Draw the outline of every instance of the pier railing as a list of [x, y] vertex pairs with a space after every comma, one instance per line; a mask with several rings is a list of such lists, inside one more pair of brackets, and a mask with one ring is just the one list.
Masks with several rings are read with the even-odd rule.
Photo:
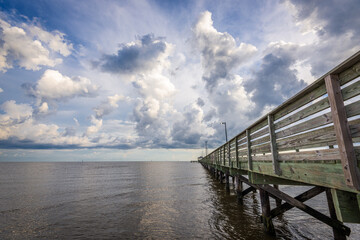
[[[358, 52], [285, 102], [260, 119], [230, 140], [210, 153], [199, 161], [221, 182], [226, 178], [226, 185], [229, 190], [229, 175], [236, 178], [236, 190], [238, 199], [255, 190], [259, 190], [262, 209], [262, 217], [266, 232], [275, 233], [271, 219], [294, 207], [300, 209], [333, 228], [334, 239], [345, 239], [350, 233], [350, 229], [342, 222], [360, 223], [360, 176], [359, 172], [360, 158], [360, 52]], [[303, 202], [323, 192], [326, 192], [330, 215], [329, 217], [304, 204]], [[314, 186], [310, 189], [294, 198], [279, 190], [278, 185], [303, 185]], [[270, 210], [269, 197], [275, 198], [277, 207]], [[249, 185], [248, 189], [243, 190], [242, 183]], [[281, 205], [281, 201], [287, 202]]]
[[360, 155], [360, 101], [357, 97], [360, 93], [360, 52], [359, 52], [317, 80], [300, 92], [276, 108], [230, 140], [203, 158], [201, 162], [209, 163], [245, 171], [249, 173], [257, 173], [305, 183], [356, 192], [360, 189], [359, 167]]

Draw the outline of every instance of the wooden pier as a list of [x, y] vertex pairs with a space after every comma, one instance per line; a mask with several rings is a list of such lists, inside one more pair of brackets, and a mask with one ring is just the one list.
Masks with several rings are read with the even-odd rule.
[[[275, 234], [272, 219], [295, 207], [307, 213], [324, 223], [332, 227], [335, 239], [346, 239], [350, 234], [351, 230], [342, 223], [360, 223], [360, 96], [360, 52], [358, 52], [297, 94], [257, 121], [242, 132], [198, 161], [223, 183], [224, 179], [228, 189], [229, 183], [229, 176], [235, 177], [237, 194], [239, 201], [248, 193], [258, 189], [260, 194], [262, 214], [262, 221], [267, 232]], [[325, 215], [303, 203], [323, 192], [326, 192], [330, 216]], [[294, 198], [279, 190], [278, 185], [302, 185], [313, 186], [309, 190]], [[276, 208], [270, 209], [269, 197], [276, 199]], [[248, 189], [243, 189], [243, 183], [248, 185]]]

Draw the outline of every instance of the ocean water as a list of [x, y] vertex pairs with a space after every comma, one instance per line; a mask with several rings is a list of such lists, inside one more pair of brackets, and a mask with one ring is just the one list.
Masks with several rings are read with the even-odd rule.
[[[242, 205], [237, 204], [235, 192], [226, 193], [225, 186], [217, 181], [198, 163], [178, 162], [104, 162], [82, 163], [52, 163], [0, 163], [0, 239], [276, 239], [265, 233], [259, 220], [261, 213], [258, 193], [251, 193], [246, 196]], [[286, 213], [280, 218], [273, 219], [278, 239], [332, 239], [332, 229], [306, 214], [294, 209]], [[327, 203], [323, 194], [305, 203], [327, 214]], [[281, 189], [293, 196], [306, 190], [306, 187], [281, 187]], [[360, 226], [351, 224], [352, 231], [350, 239], [360, 239]]]

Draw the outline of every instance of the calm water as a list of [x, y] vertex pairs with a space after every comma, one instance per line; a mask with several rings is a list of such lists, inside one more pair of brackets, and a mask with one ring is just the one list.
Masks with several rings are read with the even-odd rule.
[[[226, 194], [225, 187], [214, 180], [200, 164], [177, 162], [117, 162], [115, 163], [0, 163], [0, 239], [152, 239], [275, 239], [265, 234], [259, 221], [260, 211], [258, 194], [250, 193], [245, 199], [243, 205], [237, 205], [235, 193]], [[311, 217], [296, 210], [291, 210], [280, 219], [274, 220], [278, 239], [332, 239], [332, 229]], [[327, 212], [325, 199], [322, 195], [306, 203], [325, 213]], [[352, 229], [351, 239], [360, 239], [360, 229], [358, 225], [349, 225]], [[283, 187], [291, 195], [296, 195], [307, 188]]]

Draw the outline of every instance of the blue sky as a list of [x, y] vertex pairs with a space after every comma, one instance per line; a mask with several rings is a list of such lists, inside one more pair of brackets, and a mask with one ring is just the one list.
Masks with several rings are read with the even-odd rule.
[[209, 143], [210, 149], [224, 143], [224, 129], [220, 122], [227, 121], [229, 137], [233, 137], [257, 119], [359, 50], [360, 30], [359, 0], [335, 1], [299, 1], [295, 0], [267, 1], [91, 1], [32, 1], [0, 0], [0, 161], [46, 161], [181, 160], [191, 160], [202, 154], [205, 140]]

